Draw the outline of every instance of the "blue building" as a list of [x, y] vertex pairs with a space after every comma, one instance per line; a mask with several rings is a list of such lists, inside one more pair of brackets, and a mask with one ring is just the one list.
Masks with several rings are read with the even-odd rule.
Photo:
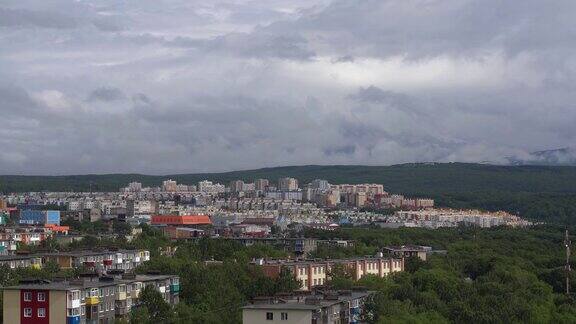
[[53, 211], [31, 210], [21, 210], [20, 215], [20, 224], [37, 225], [42, 225], [51, 224], [60, 225], [60, 211]]
[[51, 224], [60, 225], [60, 220], [61, 216], [60, 215], [60, 211], [46, 211], [46, 219], [45, 224]]

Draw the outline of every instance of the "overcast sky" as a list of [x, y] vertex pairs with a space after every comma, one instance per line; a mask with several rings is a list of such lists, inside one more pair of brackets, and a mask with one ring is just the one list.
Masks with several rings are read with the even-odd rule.
[[570, 0], [209, 0], [1, 0], [0, 5], [0, 174], [63, 174], [136, 172], [158, 174], [236, 170], [269, 166], [315, 164], [362, 164], [377, 165], [429, 161], [501, 162], [505, 156], [522, 156], [532, 151], [570, 146], [576, 141], [576, 1]]

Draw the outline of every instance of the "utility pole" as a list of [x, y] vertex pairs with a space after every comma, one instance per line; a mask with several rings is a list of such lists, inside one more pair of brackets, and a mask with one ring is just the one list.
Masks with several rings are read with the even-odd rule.
[[571, 270], [570, 263], [570, 257], [571, 249], [570, 251], [571, 242], [569, 238], [568, 229], [566, 229], [565, 234], [564, 244], [566, 249], [566, 263], [565, 267], [566, 275], [566, 295], [569, 296], [570, 294], [570, 284], [569, 279]]

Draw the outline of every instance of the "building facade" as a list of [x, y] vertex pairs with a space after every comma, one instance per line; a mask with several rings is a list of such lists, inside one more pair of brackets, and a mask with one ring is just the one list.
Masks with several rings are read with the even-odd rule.
[[334, 267], [340, 266], [352, 275], [354, 280], [358, 280], [366, 275], [375, 275], [380, 277], [384, 277], [392, 273], [404, 271], [404, 259], [377, 257], [369, 258], [340, 259], [328, 260], [259, 260], [255, 263], [262, 268], [263, 272], [268, 276], [274, 278], [278, 277], [283, 269], [290, 271], [297, 281], [301, 283], [301, 290], [311, 290], [312, 288], [326, 284], [330, 279], [330, 273]]
[[161, 294], [166, 302], [173, 305], [179, 302], [179, 293], [180, 289], [178, 277], [169, 275], [129, 275], [117, 277], [103, 277], [91, 276], [71, 281], [54, 282], [39, 280], [24, 282], [17, 286], [3, 288], [3, 318], [5, 323], [16, 324], [59, 324], [63, 323], [70, 324], [111, 324], [120, 319], [126, 319], [133, 305], [138, 305], [140, 292], [147, 286], [151, 286]]

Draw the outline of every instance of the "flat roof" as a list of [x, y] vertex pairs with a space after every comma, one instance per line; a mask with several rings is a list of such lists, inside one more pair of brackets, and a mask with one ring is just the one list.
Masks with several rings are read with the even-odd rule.
[[256, 310], [260, 309], [267, 310], [282, 310], [287, 309], [291, 310], [314, 311], [322, 308], [324, 305], [313, 305], [302, 303], [287, 302], [289, 303], [264, 304], [256, 304], [248, 305], [241, 308], [244, 309], [252, 309]]
[[336, 263], [340, 263], [362, 261], [370, 261], [391, 260], [400, 261], [402, 260], [397, 258], [377, 257], [355, 257], [357, 258], [337, 259], [333, 259], [323, 260], [325, 259], [317, 260], [265, 260], [263, 265], [302, 265], [315, 264]]
[[0, 261], [4, 261], [21, 260], [26, 260], [34, 258], [38, 258], [40, 256], [32, 255], [0, 255]]
[[77, 290], [89, 288], [95, 288], [113, 286], [120, 284], [124, 284], [143, 281], [141, 282], [170, 279], [179, 276], [173, 275], [136, 275], [135, 279], [129, 279], [127, 278], [104, 281], [97, 280], [93, 281], [88, 280], [80, 282], [80, 280], [64, 281], [41, 283], [25, 283], [18, 285], [0, 288], [6, 290], [20, 290], [24, 289], [35, 290], [59, 290], [63, 291], [72, 290]]
[[383, 248], [390, 251], [394, 251], [413, 252], [415, 251], [420, 252], [424, 252], [431, 251], [432, 247], [427, 246], [411, 245], [404, 245], [400, 246], [388, 246]]

